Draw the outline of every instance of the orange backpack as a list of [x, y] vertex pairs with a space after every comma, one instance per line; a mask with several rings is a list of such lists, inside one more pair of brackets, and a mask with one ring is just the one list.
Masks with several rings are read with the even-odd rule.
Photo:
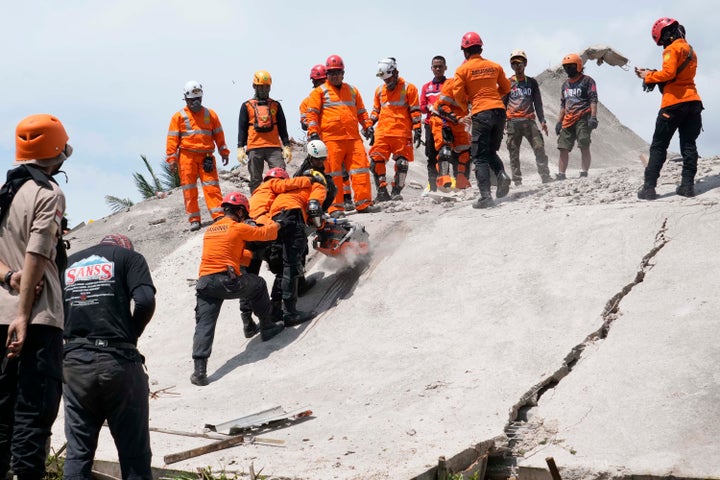
[[253, 99], [248, 102], [252, 107], [254, 112], [253, 126], [256, 132], [271, 132], [274, 128], [274, 118], [277, 112], [274, 101], [269, 100], [264, 104], [260, 104], [257, 99]]

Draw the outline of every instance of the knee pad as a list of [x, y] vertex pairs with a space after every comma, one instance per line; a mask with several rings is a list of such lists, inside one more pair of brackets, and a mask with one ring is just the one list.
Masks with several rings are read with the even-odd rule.
[[397, 171], [401, 173], [407, 173], [409, 169], [409, 162], [406, 158], [402, 157], [398, 157], [395, 161], [395, 166]]
[[444, 145], [440, 150], [438, 154], [438, 161], [443, 162], [451, 162], [453, 159], [453, 153], [451, 147], [447, 145]]

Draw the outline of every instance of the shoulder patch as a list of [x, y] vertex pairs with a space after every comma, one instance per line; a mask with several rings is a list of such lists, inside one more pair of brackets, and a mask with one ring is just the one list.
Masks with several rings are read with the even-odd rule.
[[671, 57], [670, 53], [665, 53], [664, 57], [663, 58], [664, 61], [669, 61]]

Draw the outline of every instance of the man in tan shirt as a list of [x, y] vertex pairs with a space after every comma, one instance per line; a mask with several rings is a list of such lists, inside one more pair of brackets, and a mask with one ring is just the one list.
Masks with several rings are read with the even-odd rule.
[[0, 352], [2, 359], [0, 366], [0, 478], [6, 478], [12, 456], [12, 471], [19, 480], [41, 480], [45, 472], [46, 445], [51, 433], [51, 427], [57, 415], [62, 391], [62, 350], [63, 314], [62, 295], [56, 258], [65, 206], [64, 194], [52, 178], [72, 152], [65, 129], [59, 119], [47, 114], [38, 114], [25, 118], [16, 127], [16, 168], [8, 171], [7, 180], [0, 190], [0, 281], [5, 291], [0, 291]]

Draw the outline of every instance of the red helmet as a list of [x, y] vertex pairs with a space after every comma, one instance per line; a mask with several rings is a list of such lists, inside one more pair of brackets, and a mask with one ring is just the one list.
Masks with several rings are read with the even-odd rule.
[[269, 170], [266, 174], [264, 178], [264, 180], [268, 180], [270, 178], [277, 178], [286, 179], [290, 178], [286, 170], [280, 167], [276, 167]]
[[310, 79], [313, 80], [319, 80], [326, 79], [327, 75], [325, 66], [321, 64], [319, 64], [314, 66], [311, 70], [310, 75]]
[[651, 30], [651, 34], [653, 39], [657, 45], [661, 45], [661, 38], [662, 30], [667, 27], [678, 23], [678, 21], [672, 18], [664, 17], [657, 20], [653, 25]]
[[224, 208], [227, 207], [244, 207], [246, 211], [249, 211], [249, 202], [246, 196], [240, 192], [230, 192], [223, 197], [221, 206]]
[[483, 46], [482, 40], [479, 34], [475, 32], [468, 32], [462, 37], [461, 46], [461, 50], [463, 50], [474, 45]]
[[338, 55], [332, 55], [327, 58], [325, 66], [326, 70], [345, 70], [343, 59]]

